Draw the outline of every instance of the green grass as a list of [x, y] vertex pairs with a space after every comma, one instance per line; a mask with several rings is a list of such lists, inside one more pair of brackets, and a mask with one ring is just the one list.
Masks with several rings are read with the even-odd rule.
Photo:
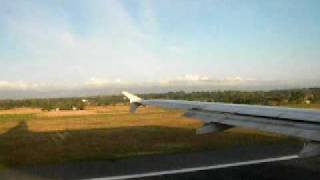
[[12, 166], [33, 164], [45, 164], [60, 163], [70, 161], [80, 161], [98, 159], [106, 159], [113, 160], [135, 156], [155, 154], [169, 153], [188, 152], [206, 150], [211, 150], [244, 146], [273, 144], [271, 143], [295, 142], [295, 140], [282, 136], [277, 136], [241, 131], [229, 131], [217, 134], [200, 135], [196, 135], [194, 129], [173, 128], [152, 126], [123, 128], [98, 129], [71, 131], [53, 132], [29, 132], [24, 125], [20, 126], [1, 136], [0, 141], [0, 163], [6, 166]]
[[3, 121], [27, 121], [35, 118], [35, 114], [0, 114], [0, 122]]
[[2, 164], [0, 164], [0, 171], [3, 170], [8, 169]]

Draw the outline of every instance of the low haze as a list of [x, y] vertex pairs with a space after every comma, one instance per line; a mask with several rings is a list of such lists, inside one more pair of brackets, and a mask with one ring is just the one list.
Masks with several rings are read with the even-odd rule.
[[185, 0], [169, 1], [165, 0], [153, 1], [116, 0], [86, 1], [78, 0], [74, 1], [16, 0], [1, 0], [0, 11], [0, 98], [52, 97], [109, 94], [115, 94], [126, 88], [138, 92], [159, 92], [185, 90], [189, 91], [200, 90], [244, 89], [276, 89], [310, 87], [320, 87], [320, 0], [291, 0], [249, 1], [223, 0], [197, 1]]

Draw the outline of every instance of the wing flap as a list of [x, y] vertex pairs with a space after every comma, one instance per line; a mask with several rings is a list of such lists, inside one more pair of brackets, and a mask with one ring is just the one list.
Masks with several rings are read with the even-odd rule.
[[320, 111], [290, 108], [249, 105], [243, 105], [219, 103], [212, 103], [192, 101], [176, 100], [144, 100], [134, 95], [127, 92], [122, 92], [130, 101], [130, 109], [133, 113], [139, 105], [149, 105], [167, 108], [172, 108], [181, 109], [186, 111], [185, 116], [193, 118], [197, 118], [205, 122], [204, 126], [197, 131], [199, 134], [222, 131], [229, 128], [236, 126], [249, 128], [253, 128], [258, 130], [287, 135], [302, 138], [308, 140], [309, 142], [300, 153], [300, 157], [308, 157], [318, 155], [320, 154]]
[[236, 115], [219, 113], [202, 112], [195, 110], [194, 111], [190, 111], [185, 114], [185, 116], [193, 118], [201, 119], [206, 123], [218, 123], [233, 126], [252, 128], [259, 130], [275, 133], [298, 137], [315, 141], [320, 141], [320, 124], [301, 122], [281, 121], [274, 119], [270, 119], [259, 117], [253, 117]]

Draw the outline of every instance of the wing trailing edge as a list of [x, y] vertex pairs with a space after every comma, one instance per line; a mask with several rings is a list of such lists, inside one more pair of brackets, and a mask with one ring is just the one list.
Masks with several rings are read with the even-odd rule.
[[146, 100], [125, 91], [121, 93], [130, 100], [130, 111], [134, 113], [140, 105], [149, 105], [167, 108], [180, 109], [186, 111], [184, 116], [192, 118], [196, 118], [204, 122], [204, 127], [197, 129], [197, 134], [203, 134], [223, 131], [233, 127], [240, 127], [251, 128], [263, 131], [287, 135], [304, 139], [306, 143], [299, 155], [301, 157], [305, 157], [320, 156], [320, 111], [316, 110], [310, 110], [291, 108], [248, 105], [229, 104], [221, 103], [213, 103], [193, 101], [177, 100], [166, 100], [156, 99]]

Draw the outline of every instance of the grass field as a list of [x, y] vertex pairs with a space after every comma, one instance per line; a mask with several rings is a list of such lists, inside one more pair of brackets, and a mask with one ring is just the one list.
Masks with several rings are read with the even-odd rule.
[[298, 108], [302, 108], [315, 109], [320, 109], [320, 104], [291, 104], [293, 105], [288, 105], [288, 107]]
[[128, 113], [128, 106], [108, 106], [106, 107], [91, 107], [87, 110], [81, 111], [42, 112], [36, 109], [19, 109], [0, 112], [0, 167], [6, 167], [24, 165], [46, 164], [76, 161], [102, 159], [109, 159], [113, 160], [141, 155], [184, 152], [191, 151], [210, 150], [240, 146], [257, 145], [273, 143], [291, 142], [295, 143], [299, 141], [283, 136], [259, 132], [251, 130], [236, 128], [221, 133], [202, 135], [196, 135], [194, 130], [202, 126], [201, 121], [184, 118], [182, 112], [170, 110], [159, 109], [150, 107], [146, 108], [140, 108], [137, 113], [133, 114]]

